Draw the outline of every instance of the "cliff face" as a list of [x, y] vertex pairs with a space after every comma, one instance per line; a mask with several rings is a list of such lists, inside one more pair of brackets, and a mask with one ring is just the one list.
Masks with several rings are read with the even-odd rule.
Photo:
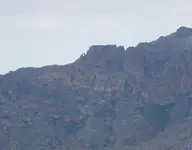
[[122, 46], [110, 45], [100, 45], [91, 46], [88, 51], [73, 63], [65, 66], [48, 66], [41, 68], [23, 68], [13, 72], [0, 76], [0, 146], [2, 150], [40, 150], [44, 149], [49, 150], [117, 150], [121, 149], [136, 150], [171, 149], [169, 150], [182, 149], [191, 149], [190, 139], [192, 130], [191, 126], [192, 90], [192, 29], [184, 27], [180, 27], [176, 32], [148, 43], [141, 43], [137, 46], [126, 49]]

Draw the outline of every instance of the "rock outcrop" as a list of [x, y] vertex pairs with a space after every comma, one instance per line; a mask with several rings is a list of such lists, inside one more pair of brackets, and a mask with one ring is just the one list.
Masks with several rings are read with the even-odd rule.
[[172, 150], [179, 149], [191, 150], [192, 129], [191, 125], [192, 121], [192, 45], [192, 28], [182, 27], [175, 32], [151, 42], [138, 44], [136, 47], [131, 47], [126, 49], [122, 46], [110, 45], [95, 45], [90, 47], [89, 50], [73, 63], [65, 66], [48, 66], [41, 68], [22, 68], [4, 75], [0, 75], [0, 146], [2, 150], [40, 150], [44, 149], [49, 150], [117, 150], [121, 149], [126, 150], [162, 150], [166, 149]]

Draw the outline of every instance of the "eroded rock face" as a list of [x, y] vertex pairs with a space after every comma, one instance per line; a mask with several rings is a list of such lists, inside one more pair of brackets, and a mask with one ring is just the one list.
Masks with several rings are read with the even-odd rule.
[[184, 148], [191, 149], [190, 144], [191, 135], [192, 82], [192, 36], [190, 28], [180, 27], [175, 33], [158, 39], [149, 43], [141, 43], [135, 47], [125, 48], [121, 46], [111, 45], [95, 45], [90, 47], [89, 50], [73, 63], [65, 66], [48, 66], [41, 68], [23, 68], [5, 75], [0, 76], [0, 136], [0, 146], [2, 150], [40, 150], [44, 149], [49, 150], [112, 150], [127, 149], [131, 150], [146, 149], [168, 149], [172, 150]]

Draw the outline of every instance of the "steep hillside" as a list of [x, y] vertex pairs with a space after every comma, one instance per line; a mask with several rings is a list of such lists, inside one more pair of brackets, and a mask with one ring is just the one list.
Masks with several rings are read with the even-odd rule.
[[192, 150], [192, 88], [192, 28], [180, 27], [176, 32], [148, 43], [141, 43], [134, 47], [125, 48], [121, 46], [111, 45], [95, 45], [90, 47], [89, 50], [73, 63], [65, 66], [48, 66], [41, 68], [22, 68], [4, 75], [0, 76], [0, 144], [1, 150], [155, 150]]

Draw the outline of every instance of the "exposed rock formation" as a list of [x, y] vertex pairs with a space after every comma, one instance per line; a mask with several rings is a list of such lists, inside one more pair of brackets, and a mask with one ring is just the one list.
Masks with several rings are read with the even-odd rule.
[[184, 27], [180, 27], [176, 32], [148, 43], [141, 43], [135, 47], [131, 47], [126, 49], [122, 46], [110, 45], [91, 46], [88, 51], [73, 63], [65, 66], [48, 66], [41, 68], [22, 68], [16, 71], [0, 76], [0, 146], [2, 150], [40, 150], [44, 149], [49, 150], [118, 150], [122, 149], [127, 150], [168, 150], [183, 149], [191, 150], [192, 146], [191, 142], [192, 134], [191, 120], [192, 116], [192, 56], [192, 29]]

